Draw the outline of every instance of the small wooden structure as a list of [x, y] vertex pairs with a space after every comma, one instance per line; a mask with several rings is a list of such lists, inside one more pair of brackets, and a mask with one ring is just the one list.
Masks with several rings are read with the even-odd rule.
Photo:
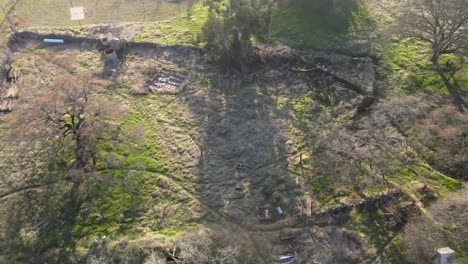
[[186, 78], [183, 74], [178, 72], [174, 70], [162, 68], [152, 77], [152, 79], [147, 82], [146, 87], [152, 92], [177, 92], [183, 89], [183, 88], [187, 83]]

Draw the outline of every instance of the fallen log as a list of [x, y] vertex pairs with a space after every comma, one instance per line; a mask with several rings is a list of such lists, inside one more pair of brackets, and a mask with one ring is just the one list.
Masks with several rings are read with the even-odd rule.
[[313, 68], [305, 69], [301, 69], [293, 68], [292, 71], [299, 72], [306, 72], [317, 71], [327, 76], [331, 77], [336, 81], [341, 83], [347, 87], [348, 88], [358, 93], [367, 97], [368, 93], [365, 88], [364, 88], [341, 77], [337, 74], [329, 70], [322, 66], [320, 66], [316, 64], [309, 59], [303, 58], [305, 57], [298, 55], [300, 54], [295, 53], [294, 55], [307, 65], [313, 66], [311, 67]]
[[[336, 81], [341, 83], [347, 87], [348, 88], [358, 93], [359, 94], [366, 96], [368, 95], [368, 93], [365, 89], [360, 86], [349, 81], [341, 77], [329, 70], [324, 67], [313, 64], [315, 68], [306, 69], [302, 69], [292, 68], [291, 70], [295, 72], [308, 72], [317, 71], [327, 76], [331, 77]], [[312, 62], [307, 62], [310, 63]]]

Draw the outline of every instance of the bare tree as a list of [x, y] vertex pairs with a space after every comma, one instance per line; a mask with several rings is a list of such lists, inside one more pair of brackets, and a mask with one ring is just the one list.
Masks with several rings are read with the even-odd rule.
[[120, 130], [120, 125], [115, 121], [123, 117], [124, 112], [121, 107], [114, 104], [97, 94], [93, 85], [69, 76], [60, 76], [56, 80], [45, 93], [29, 98], [25, 98], [20, 102], [17, 110], [12, 113], [12, 120], [9, 131], [4, 139], [10, 142], [15, 142], [27, 153], [36, 152], [41, 154], [48, 153], [47, 162], [64, 171], [67, 179], [73, 181], [73, 187], [71, 193], [72, 200], [77, 199], [77, 192], [82, 178], [91, 173], [96, 163], [98, 142], [116, 140]]
[[96, 160], [96, 148], [98, 140], [111, 140], [115, 139], [120, 130], [120, 125], [114, 121], [122, 116], [123, 112], [121, 107], [116, 105], [96, 94], [93, 86], [87, 83], [83, 83], [76, 79], [68, 76], [58, 77], [52, 85], [49, 91], [39, 96], [23, 106], [16, 114], [16, 125], [20, 124], [17, 128], [24, 129], [26, 136], [32, 136], [37, 139], [34, 135], [41, 135], [41, 139], [48, 142], [40, 142], [47, 145], [55, 142], [66, 157], [70, 157], [70, 167], [77, 168], [82, 168], [89, 164], [95, 164]]
[[[439, 146], [435, 152], [434, 150], [432, 155], [428, 156], [428, 163], [436, 169], [449, 176], [463, 180], [468, 180], [468, 116], [464, 113], [459, 113], [455, 107], [442, 105], [438, 108], [431, 111], [426, 118], [415, 124], [413, 132], [417, 134], [420, 141], [423, 145], [430, 149], [435, 145]], [[415, 149], [421, 148], [417, 144], [413, 144]]]
[[[437, 73], [443, 81], [454, 101], [458, 106], [460, 111], [464, 111], [467, 105], [457, 88], [457, 83], [454, 78], [455, 72], [463, 67], [463, 61], [459, 69], [451, 69], [451, 73], [447, 76], [440, 65], [440, 59], [443, 54], [448, 54], [459, 53], [462, 60], [466, 53], [466, 47], [467, 41], [466, 28], [468, 24], [468, 0], [407, 0], [404, 13], [401, 18], [403, 33], [405, 37], [421, 40], [431, 45], [432, 52], [431, 59]], [[448, 60], [446, 68], [451, 68], [451, 64]]]
[[467, 36], [462, 32], [467, 25], [468, 19], [468, 0], [409, 0], [404, 14], [402, 18], [404, 32], [405, 36], [418, 39], [431, 44], [432, 50], [432, 55], [431, 60], [434, 64], [438, 64], [441, 55], [457, 52]]

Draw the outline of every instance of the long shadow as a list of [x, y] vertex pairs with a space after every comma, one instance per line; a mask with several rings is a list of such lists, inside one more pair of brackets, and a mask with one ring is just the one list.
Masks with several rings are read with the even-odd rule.
[[[57, 184], [45, 184], [43, 189], [30, 190], [19, 193], [14, 197], [2, 198], [2, 204], [8, 206], [4, 231], [0, 245], [1, 252], [0, 257], [11, 259], [11, 263], [82, 263], [87, 258], [91, 258], [95, 255], [96, 245], [89, 240], [90, 247], [88, 254], [84, 259], [78, 260], [82, 253], [77, 252], [77, 241], [84, 237], [92, 235], [98, 237], [104, 235], [111, 236], [115, 233], [108, 230], [100, 231], [94, 230], [92, 234], [84, 229], [88, 226], [113, 225], [119, 227], [119, 231], [124, 231], [131, 226], [132, 222], [129, 222], [129, 217], [135, 217], [139, 211], [139, 205], [143, 204], [141, 195], [137, 189], [133, 189], [133, 178], [117, 180], [112, 175], [104, 176], [93, 175], [89, 178], [88, 182], [84, 181], [75, 186], [71, 183], [63, 181], [58, 184], [56, 179], [60, 175], [56, 175], [49, 180]], [[127, 192], [132, 193], [132, 200], [119, 210], [125, 219], [109, 219], [108, 204], [102, 205], [100, 201], [108, 202], [107, 196], [111, 194], [114, 188], [128, 188]], [[97, 221], [89, 216], [91, 212], [102, 215], [105, 221]], [[105, 177], [111, 178], [116, 184], [98, 183], [106, 180]], [[77, 195], [75, 187], [80, 189]], [[73, 199], [74, 194], [79, 199]]]
[[[459, 87], [458, 80], [455, 78], [456, 70], [452, 70], [449, 74], [449, 77], [446, 76], [439, 66], [436, 66], [436, 71], [444, 83], [447, 89], [455, 104], [459, 109], [459, 111], [463, 112], [468, 108], [468, 104], [467, 103], [463, 98], [463, 94]], [[450, 81], [452, 80], [453, 84]]]
[[57, 183], [56, 175], [48, 174], [43, 178], [44, 183], [41, 188], [27, 190], [20, 192], [14, 196], [7, 197], [2, 201], [9, 207], [6, 217], [6, 229], [5, 236], [2, 240], [2, 252], [7, 256], [14, 256], [11, 262], [30, 263], [34, 263], [39, 260], [44, 261], [49, 261], [48, 256], [44, 253], [51, 248], [59, 248], [56, 260], [63, 260], [64, 252], [74, 246], [71, 233], [76, 214], [71, 214], [68, 201], [57, 203], [64, 195], [62, 185]]
[[[264, 231], [276, 222], [295, 217], [296, 187], [287, 170], [288, 154], [286, 149], [287, 133], [290, 129], [288, 122], [290, 117], [287, 109], [279, 106], [277, 99], [281, 93], [287, 93], [287, 89], [281, 88], [285, 81], [280, 78], [257, 75], [223, 75], [219, 72], [213, 72], [209, 75], [211, 86], [188, 102], [193, 112], [199, 121], [202, 128], [199, 145], [202, 153], [197, 172], [199, 179], [198, 191], [202, 202], [208, 209], [203, 219], [217, 236], [220, 244], [237, 244], [241, 249], [243, 255], [251, 257], [243, 260], [243, 263], [270, 263], [273, 256], [286, 252], [288, 247], [275, 248], [273, 244], [279, 241], [280, 226], [272, 227], [270, 231]], [[257, 207], [273, 208], [280, 207], [285, 211], [284, 217], [274, 216], [271, 223], [260, 223], [257, 218]]]
[[[314, 124], [300, 125], [301, 117], [289, 115], [296, 106], [290, 100], [300, 100], [304, 94], [311, 92], [301, 77], [291, 73], [283, 63], [279, 65], [271, 65], [255, 74], [247, 75], [232, 75], [213, 72], [209, 75], [208, 87], [188, 102], [202, 129], [199, 144], [202, 153], [197, 173], [199, 178], [198, 192], [201, 197], [201, 202], [209, 209], [203, 219], [215, 235], [221, 245], [233, 243], [241, 247], [242, 254], [251, 257], [242, 259], [241, 263], [274, 263], [275, 256], [294, 251], [307, 263], [307, 257], [315, 253], [319, 254], [321, 246], [314, 247], [307, 243], [309, 231], [304, 219], [297, 211], [298, 199], [302, 199], [304, 190], [296, 183], [297, 177], [303, 178], [289, 170], [297, 163], [301, 152], [313, 157], [311, 146], [315, 135], [320, 128], [313, 128]], [[260, 222], [257, 218], [257, 207], [273, 208], [280, 207], [285, 211], [285, 216], [277, 218], [270, 222]], [[315, 179], [310, 185], [319, 185], [318, 188], [331, 188], [337, 179], [328, 174], [319, 178], [309, 169], [303, 181], [308, 181], [310, 177]], [[309, 162], [304, 162], [304, 166], [310, 165], [324, 167], [334, 171], [332, 164], [316, 164], [317, 159], [311, 158]], [[317, 126], [322, 125], [326, 122], [317, 117]], [[299, 145], [305, 144], [306, 150], [299, 150]], [[313, 91], [319, 98], [323, 91]], [[311, 75], [309, 80], [322, 77]], [[305, 103], [303, 107], [314, 107]], [[295, 233], [290, 229], [301, 230]], [[308, 115], [314, 112], [306, 110]], [[283, 235], [288, 234], [288, 239]]]

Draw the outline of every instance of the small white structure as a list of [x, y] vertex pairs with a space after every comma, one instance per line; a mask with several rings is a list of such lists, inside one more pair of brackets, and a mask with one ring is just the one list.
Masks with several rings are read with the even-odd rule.
[[83, 6], [77, 6], [79, 7], [74, 7], [70, 8], [71, 20], [81, 20], [85, 19], [85, 15]]
[[437, 257], [434, 261], [434, 264], [450, 264], [455, 261], [456, 255], [455, 251], [447, 247], [443, 248], [441, 248], [437, 249]]

